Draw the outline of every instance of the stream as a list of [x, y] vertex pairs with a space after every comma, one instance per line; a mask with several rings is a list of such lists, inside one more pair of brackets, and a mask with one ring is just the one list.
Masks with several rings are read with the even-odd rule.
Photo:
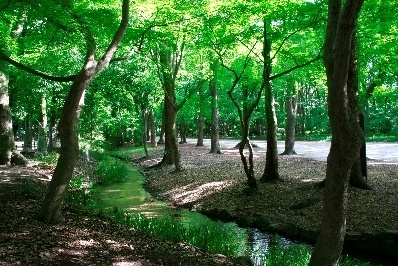
[[[243, 245], [240, 249], [240, 254], [235, 254], [241, 256], [250, 257], [256, 266], [266, 265], [265, 258], [269, 249], [273, 246], [275, 235], [269, 235], [261, 232], [254, 228], [241, 228], [235, 223], [225, 223], [211, 220], [210, 218], [197, 212], [193, 212], [185, 209], [168, 206], [163, 202], [155, 199], [144, 190], [143, 185], [145, 178], [139, 171], [137, 167], [129, 164], [130, 175], [126, 182], [109, 185], [95, 185], [93, 188], [93, 196], [96, 203], [96, 207], [97, 211], [104, 210], [111, 210], [117, 208], [132, 214], [139, 214], [148, 217], [167, 217], [165, 216], [177, 217], [183, 221], [187, 226], [197, 226], [202, 229], [201, 223], [205, 221], [207, 227], [209, 223], [211, 223], [223, 230], [221, 227], [227, 224], [229, 226], [227, 230], [233, 231], [236, 236], [236, 241]], [[279, 245], [286, 247], [296, 242], [285, 239], [281, 237], [277, 237]], [[309, 245], [299, 243], [307, 246], [312, 249]], [[243, 236], [244, 241], [241, 241]]]
[[[93, 195], [96, 205], [96, 210], [111, 210], [116, 207], [129, 213], [134, 214], [141, 214], [147, 217], [156, 217], [170, 215], [174, 217], [178, 217], [186, 223], [196, 225], [202, 221], [209, 223], [214, 223], [214, 227], [225, 223], [214, 221], [206, 216], [199, 213], [190, 211], [180, 208], [175, 208], [168, 206], [163, 202], [153, 198], [144, 190], [143, 185], [145, 177], [139, 172], [137, 167], [130, 165], [129, 168], [131, 174], [126, 182], [108, 185], [95, 185], [93, 189]], [[273, 236], [265, 234], [256, 229], [252, 228], [247, 229], [238, 227], [236, 223], [231, 222], [227, 225], [232, 227], [232, 230], [240, 235], [246, 235], [246, 241], [244, 241], [241, 250], [244, 250], [243, 254], [238, 255], [250, 257], [256, 266], [265, 265], [265, 255], [270, 245]], [[287, 246], [292, 242], [281, 237], [282, 244]]]

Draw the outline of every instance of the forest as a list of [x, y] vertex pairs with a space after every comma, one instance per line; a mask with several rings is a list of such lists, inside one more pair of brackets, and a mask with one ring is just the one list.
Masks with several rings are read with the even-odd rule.
[[[223, 177], [221, 169], [211, 168], [225, 153], [219, 139], [233, 139], [237, 142], [235, 156], [243, 194], [258, 200], [269, 184], [282, 184], [286, 178], [285, 167], [294, 173], [297, 169], [289, 167], [289, 159], [281, 155], [296, 155], [295, 141], [330, 141], [331, 147], [319, 185], [323, 189], [315, 194], [322, 208], [318, 214], [320, 229], [308, 265], [337, 265], [344, 245], [349, 194], [352, 189], [377, 192], [374, 183], [369, 184], [363, 168], [365, 141], [394, 141], [398, 139], [397, 65], [398, 7], [394, 0], [313, 0], [227, 1], [223, 0], [177, 1], [128, 0], [64, 1], [1, 0], [0, 5], [0, 162], [2, 172], [14, 165], [30, 165], [32, 161], [58, 155], [51, 168], [51, 179], [46, 186], [34, 215], [35, 220], [49, 224], [65, 224], [65, 200], [70, 196], [77, 171], [84, 169], [80, 163], [92, 161], [98, 143], [106, 143], [106, 152], [134, 147], [143, 150], [142, 156], [157, 162], [147, 165], [137, 158], [116, 155], [118, 159], [128, 159], [143, 167], [153, 190], [157, 185], [152, 176], [158, 174], [158, 178], [182, 178], [194, 162], [187, 156], [194, 156]], [[266, 150], [261, 157], [255, 144], [256, 140], [266, 140]], [[383, 171], [369, 166], [370, 173], [397, 170], [386, 166]], [[307, 167], [314, 162], [303, 160], [295, 167]], [[187, 138], [198, 140], [196, 145], [187, 145]], [[205, 139], [210, 139], [210, 147], [203, 148]], [[277, 147], [277, 140], [284, 140], [284, 147]], [[189, 152], [194, 149], [202, 149], [200, 153]], [[215, 179], [219, 183], [227, 180]]]

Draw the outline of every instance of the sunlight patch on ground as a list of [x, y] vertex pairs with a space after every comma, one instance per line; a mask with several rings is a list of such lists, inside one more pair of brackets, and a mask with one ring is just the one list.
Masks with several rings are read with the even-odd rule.
[[74, 246], [83, 246], [81, 247], [93, 246], [98, 245], [98, 242], [97, 242], [92, 239], [88, 240], [89, 241], [85, 240], [77, 240], [73, 242]]
[[116, 266], [139, 266], [148, 265], [148, 263], [143, 263], [139, 261], [118, 261], [120, 262], [116, 262], [111, 265]]
[[192, 190], [187, 190], [183, 188], [180, 188], [181, 193], [170, 193], [175, 196], [173, 196], [173, 200], [178, 202], [184, 204], [197, 201], [197, 200], [218, 192], [221, 190], [234, 184], [234, 182], [230, 180], [226, 180], [228, 181], [223, 181], [207, 183], [204, 184], [199, 186]]

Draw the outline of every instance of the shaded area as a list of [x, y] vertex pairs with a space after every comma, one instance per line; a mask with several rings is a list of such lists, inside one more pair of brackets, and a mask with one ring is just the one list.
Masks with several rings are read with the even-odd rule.
[[46, 183], [39, 179], [45, 179], [48, 172], [31, 168], [27, 169], [0, 167], [0, 264], [5, 265], [141, 265], [231, 265], [226, 257], [218, 255], [210, 255], [190, 245], [181, 243], [172, 243], [166, 240], [144, 234], [112, 222], [106, 219], [86, 213], [79, 213], [75, 210], [69, 209], [64, 209], [65, 221], [62, 225], [50, 226], [37, 221], [34, 216], [44, 195]]

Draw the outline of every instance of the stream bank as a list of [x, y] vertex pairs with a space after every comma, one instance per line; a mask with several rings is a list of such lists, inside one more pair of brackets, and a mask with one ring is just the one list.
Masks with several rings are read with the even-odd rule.
[[[318, 235], [322, 206], [322, 189], [314, 189], [314, 184], [323, 179], [326, 171], [326, 163], [304, 158], [281, 156], [279, 160], [279, 166], [282, 182], [272, 183], [258, 183], [259, 188], [257, 192], [252, 194], [246, 192], [245, 177], [238, 152], [234, 149], [228, 150], [220, 155], [209, 154], [207, 147], [197, 147], [189, 144], [179, 145], [184, 170], [177, 173], [173, 172], [173, 166], [155, 170], [147, 168], [153, 165], [162, 158], [162, 153], [155, 150], [147, 160], [138, 162], [147, 178], [144, 187], [155, 197], [173, 206], [186, 208], [190, 210], [201, 212], [213, 218], [228, 221], [233, 221], [244, 227], [254, 227], [266, 232], [274, 232], [295, 239], [300, 239], [313, 243]], [[398, 197], [394, 196], [398, 190], [398, 165], [368, 165], [369, 183], [375, 190], [369, 191], [351, 189], [349, 195], [349, 203], [347, 213], [347, 221], [346, 250], [351, 252], [354, 247], [361, 254], [371, 255], [373, 259], [384, 265], [395, 265], [398, 260], [397, 256], [398, 226]], [[255, 153], [255, 176], [260, 176], [264, 168], [264, 153]], [[296, 205], [308, 202], [301, 207]]]

